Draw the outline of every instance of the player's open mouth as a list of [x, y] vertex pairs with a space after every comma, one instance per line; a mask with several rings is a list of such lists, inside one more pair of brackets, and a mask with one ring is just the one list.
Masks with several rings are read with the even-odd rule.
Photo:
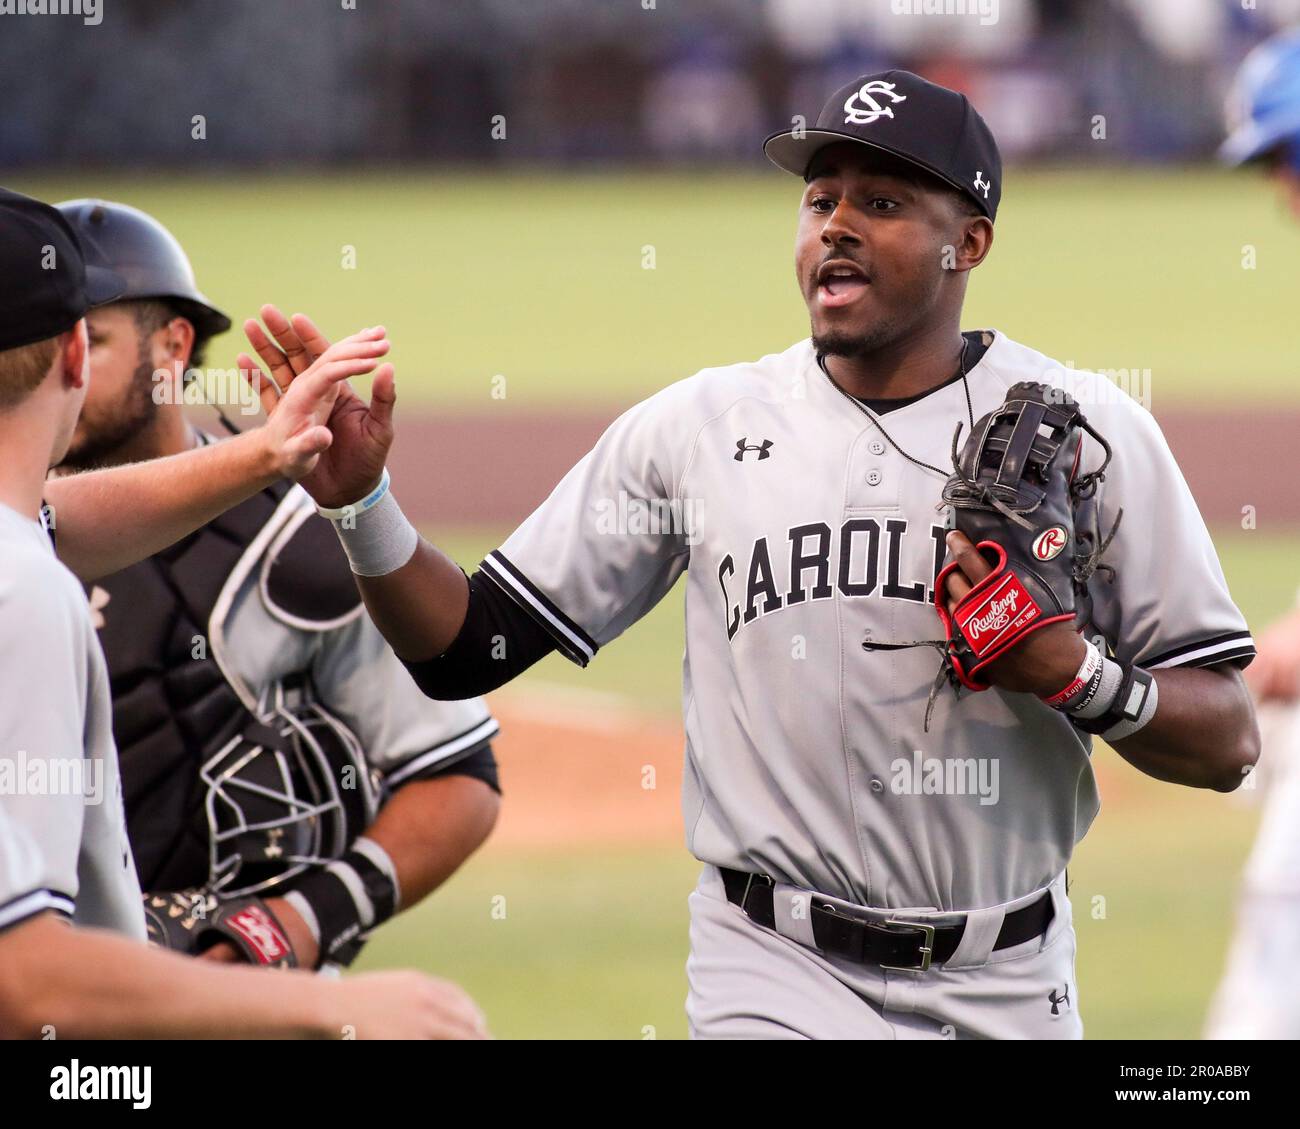
[[817, 273], [817, 294], [819, 302], [825, 309], [846, 306], [859, 298], [869, 284], [869, 280], [861, 268], [849, 261], [840, 259], [824, 263]]

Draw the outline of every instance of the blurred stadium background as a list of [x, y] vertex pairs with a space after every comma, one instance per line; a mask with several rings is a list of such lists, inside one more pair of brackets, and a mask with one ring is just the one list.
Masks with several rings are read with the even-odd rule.
[[[9, 186], [51, 200], [92, 194], [141, 206], [168, 224], [189, 250], [205, 292], [238, 320], [267, 300], [312, 313], [334, 335], [382, 321], [395, 339], [400, 393], [399, 492], [432, 537], [470, 568], [537, 502], [607, 421], [644, 394], [700, 368], [780, 350], [807, 331], [790, 275], [795, 184], [763, 164], [758, 143], [857, 72], [900, 64], [967, 91], [995, 128], [1009, 165], [995, 249], [971, 285], [967, 326], [992, 325], [1064, 361], [1137, 379], [1170, 437], [1214, 530], [1235, 595], [1257, 630], [1295, 599], [1300, 500], [1248, 485], [1252, 465], [1288, 466], [1299, 419], [1293, 305], [1300, 237], [1261, 179], [1214, 168], [1227, 78], [1252, 44], [1300, 16], [1300, 0], [1007, 0], [945, 4], [927, 0], [476, 0], [455, 5], [384, 2], [105, 0], [98, 26], [67, 16], [0, 16], [0, 163]], [[679, 814], [681, 601], [678, 591], [583, 673], [554, 657], [496, 696], [506, 805], [497, 836], [437, 897], [383, 930], [362, 964], [420, 966], [460, 980], [482, 1001], [498, 1036], [672, 1037], [684, 1034], [686, 899], [698, 867], [683, 849]], [[1099, 749], [1104, 809], [1070, 868], [1079, 943], [1080, 1008], [1090, 1037], [1196, 1037], [1222, 964], [1237, 877], [1256, 819], [1248, 802], [1154, 783]], [[213, 344], [208, 364], [234, 365], [234, 334]]]

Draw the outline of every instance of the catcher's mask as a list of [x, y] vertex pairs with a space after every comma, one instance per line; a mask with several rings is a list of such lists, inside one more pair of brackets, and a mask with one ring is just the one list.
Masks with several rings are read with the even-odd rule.
[[209, 832], [209, 889], [221, 898], [255, 894], [286, 885], [306, 869], [340, 857], [373, 820], [378, 807], [377, 788], [358, 741], [349, 728], [314, 701], [306, 686], [275, 685], [262, 696], [257, 719], [226, 743], [201, 767], [200, 776], [206, 790], [204, 800]]

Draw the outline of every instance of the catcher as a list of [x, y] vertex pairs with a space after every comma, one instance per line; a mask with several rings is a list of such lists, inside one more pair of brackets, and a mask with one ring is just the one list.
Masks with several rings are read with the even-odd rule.
[[[691, 907], [688, 1015], [696, 1037], [1068, 1038], [1082, 1035], [1065, 865], [1099, 809], [1090, 744], [1098, 734], [1145, 774], [1194, 787], [1233, 790], [1259, 753], [1251, 704], [1238, 671], [1254, 651], [1194, 502], [1153, 418], [1101, 376], [1069, 370], [997, 331], [960, 331], [967, 280], [990, 252], [1003, 181], [994, 137], [965, 97], [899, 69], [863, 77], [832, 95], [814, 126], [769, 137], [766, 155], [801, 180], [794, 267], [813, 333], [777, 355], [702, 372], [667, 388], [623, 414], [538, 509], [469, 577], [406, 522], [383, 464], [392, 438], [392, 371], [377, 375], [370, 405], [344, 390], [331, 412], [332, 445], [303, 484], [334, 522], [372, 617], [428, 694], [443, 699], [492, 690], [555, 648], [583, 666], [686, 576], [684, 816], [689, 848], [705, 865]], [[623, 492], [664, 513], [702, 515], [655, 531], [610, 531], [600, 503]], [[327, 347], [301, 317], [259, 350], [279, 376]], [[928, 732], [925, 706], [937, 672], [963, 692], [936, 694]]]
[[[89, 593], [108, 667], [128, 826], [151, 940], [173, 950], [253, 963], [337, 970], [353, 961], [369, 931], [438, 887], [483, 842], [497, 817], [498, 783], [490, 742], [498, 728], [481, 699], [437, 704], [422, 696], [366, 616], [336, 538], [301, 490], [282, 480], [241, 503], [175, 545], [93, 584]], [[58, 206], [98, 265], [126, 280], [122, 297], [88, 312], [92, 380], [61, 470], [65, 473], [164, 457], [218, 441], [186, 421], [182, 380], [196, 379], [207, 341], [231, 324], [197, 289], [190, 263], [175, 238], [153, 218], [124, 204], [78, 199]]]

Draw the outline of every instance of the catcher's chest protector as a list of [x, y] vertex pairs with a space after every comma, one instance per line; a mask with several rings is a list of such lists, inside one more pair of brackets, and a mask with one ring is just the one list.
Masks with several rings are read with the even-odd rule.
[[113, 703], [113, 726], [120, 759], [129, 836], [144, 890], [174, 890], [199, 885], [208, 878], [209, 839], [199, 767], [250, 719], [212, 656], [208, 637], [210, 616], [225, 583], [255, 537], [274, 513], [290, 487], [282, 482], [252, 497], [176, 545], [91, 586], [91, 602], [102, 621], [100, 639], [107, 659]]

